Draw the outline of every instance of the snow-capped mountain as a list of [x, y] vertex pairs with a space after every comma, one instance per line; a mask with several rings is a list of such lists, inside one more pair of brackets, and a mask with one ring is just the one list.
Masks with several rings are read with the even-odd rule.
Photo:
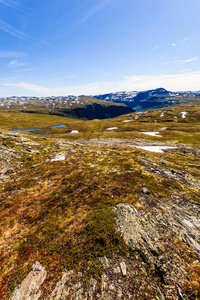
[[100, 99], [119, 103], [123, 103], [131, 107], [135, 110], [143, 110], [148, 109], [159, 108], [173, 105], [177, 105], [181, 103], [194, 102], [199, 101], [200, 92], [170, 92], [163, 88], [159, 88], [157, 89], [149, 90], [138, 92], [134, 91], [130, 92], [124, 92], [126, 91], [113, 93], [97, 95], [93, 97]]

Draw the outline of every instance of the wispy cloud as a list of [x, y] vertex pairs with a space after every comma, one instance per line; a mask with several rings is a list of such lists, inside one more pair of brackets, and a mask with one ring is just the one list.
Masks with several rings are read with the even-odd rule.
[[0, 21], [0, 30], [1, 30], [11, 35], [20, 39], [22, 39], [28, 41], [33, 41], [33, 38], [27, 35], [21, 31], [18, 30], [11, 25], [1, 20]]
[[193, 58], [182, 60], [175, 60], [175, 63], [187, 64], [188, 63], [198, 60], [198, 57], [193, 57]]
[[177, 45], [174, 43], [170, 46], [175, 47]]
[[198, 58], [196, 57], [192, 58], [182, 61], [184, 62], [182, 63], [187, 63], [192, 62], [198, 60]]
[[0, 30], [1, 30], [13, 36], [26, 41], [33, 43], [41, 43], [46, 45], [49, 46], [54, 47], [51, 44], [46, 41], [41, 39], [37, 39], [24, 33], [25, 32], [20, 31], [8, 23], [3, 21], [4, 20], [0, 20]]
[[17, 60], [13, 60], [7, 65], [10, 67], [18, 68], [19, 67], [27, 65], [27, 63], [20, 62]]
[[20, 10], [24, 10], [25, 8], [25, 7], [14, 1], [8, 0], [0, 0], [0, 4], [2, 4], [15, 9]]
[[12, 51], [8, 51], [0, 50], [0, 58], [14, 58], [25, 57], [26, 55], [26, 53], [24, 52]]
[[159, 87], [163, 87], [169, 90], [174, 91], [199, 90], [200, 75], [200, 71], [197, 72], [187, 72], [179, 74], [154, 75], [136, 76], [135, 75], [131, 76], [126, 76], [124, 82], [123, 81], [119, 84], [122, 85], [124, 84], [124, 87], [128, 90], [134, 89], [139, 90], [150, 89]]
[[34, 92], [48, 93], [51, 89], [44, 87], [32, 84], [29, 84], [24, 82], [20, 82], [18, 83], [5, 83], [1, 85], [6, 86], [18, 87], [26, 90], [36, 91]]
[[114, 1], [112, 0], [103, 0], [99, 2], [90, 9], [86, 11], [88, 12], [82, 17], [84, 18], [80, 19], [76, 25], [77, 27], [82, 24], [84, 23], [90, 18], [97, 13], [102, 9], [106, 7]]
[[172, 61], [164, 62], [163, 65], [175, 65], [179, 64], [179, 65], [183, 64], [187, 64], [195, 61], [198, 60], [198, 57], [192, 57], [194, 58], [184, 59], [179, 59], [177, 58]]
[[62, 87], [58, 88], [50, 88], [27, 83], [26, 82], [12, 83], [7, 83], [1, 84], [5, 87], [9, 87], [9, 91], [19, 96], [23, 94], [34, 96], [68, 95], [71, 94], [78, 95], [82, 94], [89, 95], [93, 95], [103, 93], [113, 92], [120, 91], [130, 91], [136, 90], [138, 91], [162, 87], [172, 91], [183, 91], [190, 90], [192, 91], [199, 90], [200, 75], [200, 71], [196, 72], [187, 72], [180, 74], [153, 75], [147, 75], [139, 76], [135, 75], [127, 76], [118, 81], [110, 82], [95, 82], [82, 85], [78, 85]]

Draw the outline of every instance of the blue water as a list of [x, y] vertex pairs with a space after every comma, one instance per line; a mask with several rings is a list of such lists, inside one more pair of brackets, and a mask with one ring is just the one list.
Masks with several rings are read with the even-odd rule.
[[36, 128], [26, 129], [15, 128], [10, 131], [30, 131], [35, 132], [37, 130], [47, 130], [45, 129]]
[[[25, 129], [15, 128], [10, 131], [21, 131], [32, 132], [36, 132], [38, 130], [44, 131], [48, 131], [48, 129], [46, 128], [35, 128]], [[52, 128], [58, 128], [65, 127], [67, 126], [62, 124], [60, 125], [56, 125], [49, 127]]]
[[58, 125], [52, 126], [49, 128], [57, 128], [66, 127], [66, 125], [65, 125], [61, 124], [63, 125]]

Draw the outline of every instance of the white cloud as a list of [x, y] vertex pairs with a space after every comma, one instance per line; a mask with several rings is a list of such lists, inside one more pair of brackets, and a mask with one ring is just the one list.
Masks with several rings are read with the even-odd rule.
[[198, 60], [198, 58], [196, 57], [189, 59], [183, 61], [183, 63], [187, 63], [192, 62]]
[[16, 67], [14, 68], [24, 66], [28, 64], [21, 62], [20, 62], [17, 60], [12, 60], [9, 64], [8, 66], [11, 67]]
[[161, 87], [163, 87], [167, 89], [172, 91], [185, 90], [199, 90], [200, 88], [200, 71], [198, 72], [193, 72], [178, 74], [157, 75], [135, 76], [129, 76], [125, 77], [125, 79], [124, 86], [126, 90], [143, 90], [156, 88]]
[[21, 88], [23, 90], [35, 91], [36, 92], [47, 93], [47, 95], [50, 90], [49, 88], [39, 86], [31, 84], [29, 84], [24, 82], [20, 82], [18, 83], [7, 83], [1, 84], [5, 86], [16, 87]]
[[176, 46], [175, 42], [173, 45], [172, 43], [172, 47], [175, 47]]
[[118, 81], [110, 82], [95, 82], [83, 85], [79, 85], [69, 86], [58, 88], [50, 88], [27, 83], [23, 82], [15, 83], [5, 83], [1, 85], [9, 87], [6, 94], [19, 96], [23, 95], [32, 96], [49, 96], [68, 95], [70, 94], [79, 95], [83, 94], [88, 95], [92, 95], [111, 92], [122, 91], [139, 91], [157, 88], [162, 87], [167, 89], [171, 91], [185, 91], [189, 90], [193, 91], [200, 90], [200, 71], [196, 72], [191, 72], [179, 74], [157, 75], [150, 75], [136, 76], [138, 75], [125, 76], [122, 80]]
[[121, 81], [101, 83], [99, 82], [88, 84], [83, 86], [69, 87], [71, 93], [80, 94], [91, 94], [95, 95], [95, 94], [120, 91], [131, 91], [136, 90], [138, 91], [163, 87], [167, 89], [172, 91], [185, 90], [200, 90], [200, 71], [198, 72], [191, 72], [179, 74], [157, 75], [150, 75], [136, 76], [138, 75], [125, 76]]

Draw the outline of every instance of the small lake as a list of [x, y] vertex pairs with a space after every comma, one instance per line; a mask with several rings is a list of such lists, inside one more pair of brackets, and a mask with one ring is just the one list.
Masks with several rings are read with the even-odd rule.
[[[49, 129], [47, 128], [33, 128], [25, 129], [15, 128], [10, 131], [18, 131], [33, 132], [42, 131], [42, 133], [46, 132], [44, 133], [48, 132]], [[54, 128], [60, 128], [65, 127], [67, 126], [62, 124], [60, 125], [56, 125], [49, 127], [53, 129]]]

